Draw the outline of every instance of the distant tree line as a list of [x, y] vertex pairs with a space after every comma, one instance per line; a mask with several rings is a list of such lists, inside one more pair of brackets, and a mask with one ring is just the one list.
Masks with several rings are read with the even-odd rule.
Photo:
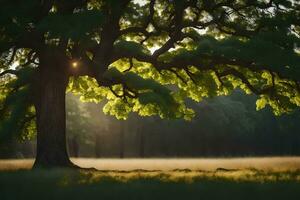
[[[77, 97], [69, 94], [67, 96], [67, 125], [68, 147], [70, 155], [74, 157], [181, 157], [247, 156], [289, 155], [300, 155], [300, 111], [296, 111], [288, 115], [278, 116], [274, 116], [271, 111], [267, 109], [257, 112], [255, 106], [256, 96], [246, 97], [241, 91], [236, 91], [230, 96], [207, 99], [200, 104], [196, 104], [192, 102], [187, 103], [197, 112], [196, 116], [192, 121], [176, 120], [163, 120], [157, 117], [147, 117], [141, 118], [135, 115], [130, 115], [127, 121], [117, 120], [113, 117], [104, 115], [101, 111], [101, 106], [94, 103], [81, 103]], [[34, 141], [28, 141], [24, 142], [12, 141], [1, 146], [0, 157], [32, 157], [34, 154]]]

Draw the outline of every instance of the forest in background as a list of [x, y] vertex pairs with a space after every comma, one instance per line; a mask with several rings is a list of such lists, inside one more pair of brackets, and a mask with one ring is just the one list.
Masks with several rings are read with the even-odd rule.
[[[207, 99], [199, 104], [192, 102], [188, 102], [189, 106], [193, 108], [196, 112], [196, 116], [192, 121], [159, 119], [158, 117], [140, 117], [133, 114], [126, 120], [118, 120], [110, 116], [104, 115], [101, 109], [101, 106], [95, 103], [82, 103], [77, 96], [71, 94], [67, 94], [67, 135], [69, 154], [74, 157], [154, 157], [210, 157], [253, 156], [288, 155], [300, 155], [300, 112], [296, 110], [293, 114], [278, 116], [274, 116], [269, 108], [260, 111], [256, 111], [255, 103], [256, 97], [247, 97], [240, 91], [235, 91], [232, 95]], [[4, 146], [0, 146], [0, 158], [15, 158], [34, 157], [35, 153], [35, 137], [31, 140], [21, 141], [12, 141]]]

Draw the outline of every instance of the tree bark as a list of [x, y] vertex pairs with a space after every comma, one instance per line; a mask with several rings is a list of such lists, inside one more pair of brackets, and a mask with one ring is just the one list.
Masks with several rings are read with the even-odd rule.
[[97, 158], [101, 157], [101, 144], [102, 140], [101, 142], [101, 137], [100, 133], [96, 133], [95, 136], [96, 140], [95, 141], [95, 153]]
[[[69, 167], [74, 166], [71, 162], [68, 155], [66, 144], [66, 127], [65, 94], [68, 81], [68, 77], [64, 70], [66, 67], [61, 60], [50, 57], [40, 57], [39, 78], [39, 87], [37, 90], [37, 98], [35, 105], [37, 122], [37, 144], [36, 159], [34, 164], [34, 168], [39, 167]], [[52, 56], [48, 52], [48, 56]]]

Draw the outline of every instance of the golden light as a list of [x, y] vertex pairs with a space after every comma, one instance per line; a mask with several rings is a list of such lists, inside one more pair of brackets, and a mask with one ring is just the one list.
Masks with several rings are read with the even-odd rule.
[[73, 68], [77, 68], [78, 66], [78, 62], [72, 62], [72, 66]]

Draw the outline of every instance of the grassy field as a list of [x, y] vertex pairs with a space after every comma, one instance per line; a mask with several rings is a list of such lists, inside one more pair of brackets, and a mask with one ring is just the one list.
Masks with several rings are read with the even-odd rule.
[[[268, 171], [294, 171], [300, 169], [300, 157], [248, 157], [246, 158], [200, 158], [188, 159], [184, 158], [176, 159], [173, 158], [169, 159], [133, 159], [135, 158], [127, 159], [107, 159], [79, 158], [72, 158], [72, 161], [79, 166], [89, 168], [93, 167], [99, 170], [123, 170], [127, 171], [139, 169], [148, 170], [161, 170], [165, 171], [179, 169], [202, 170], [209, 171], [213, 171], [218, 168], [235, 169], [254, 169]], [[10, 160], [0, 160], [0, 170], [30, 169], [32, 167], [34, 160], [32, 159], [12, 159]]]
[[276, 199], [296, 200], [300, 200], [300, 171], [299, 158], [293, 158], [265, 158], [231, 159], [148, 159], [145, 160], [131, 159], [120, 160], [116, 159], [84, 160], [85, 159], [74, 160], [78, 164], [93, 165], [99, 169], [99, 171], [57, 169], [51, 170], [40, 170], [32, 171], [23, 169], [15, 170], [19, 168], [29, 168], [32, 162], [31, 160], [13, 160], [7, 161], [1, 160], [0, 164], [2, 171], [0, 171], [0, 200], [31, 199], [31, 200], [40, 199], [69, 199], [74, 200], [105, 199], [135, 199], [139, 200], [146, 199], [156, 200], [157, 199], [171, 200], [182, 199], [195, 199], [212, 200], [216, 199], [245, 200], [278, 200]]

